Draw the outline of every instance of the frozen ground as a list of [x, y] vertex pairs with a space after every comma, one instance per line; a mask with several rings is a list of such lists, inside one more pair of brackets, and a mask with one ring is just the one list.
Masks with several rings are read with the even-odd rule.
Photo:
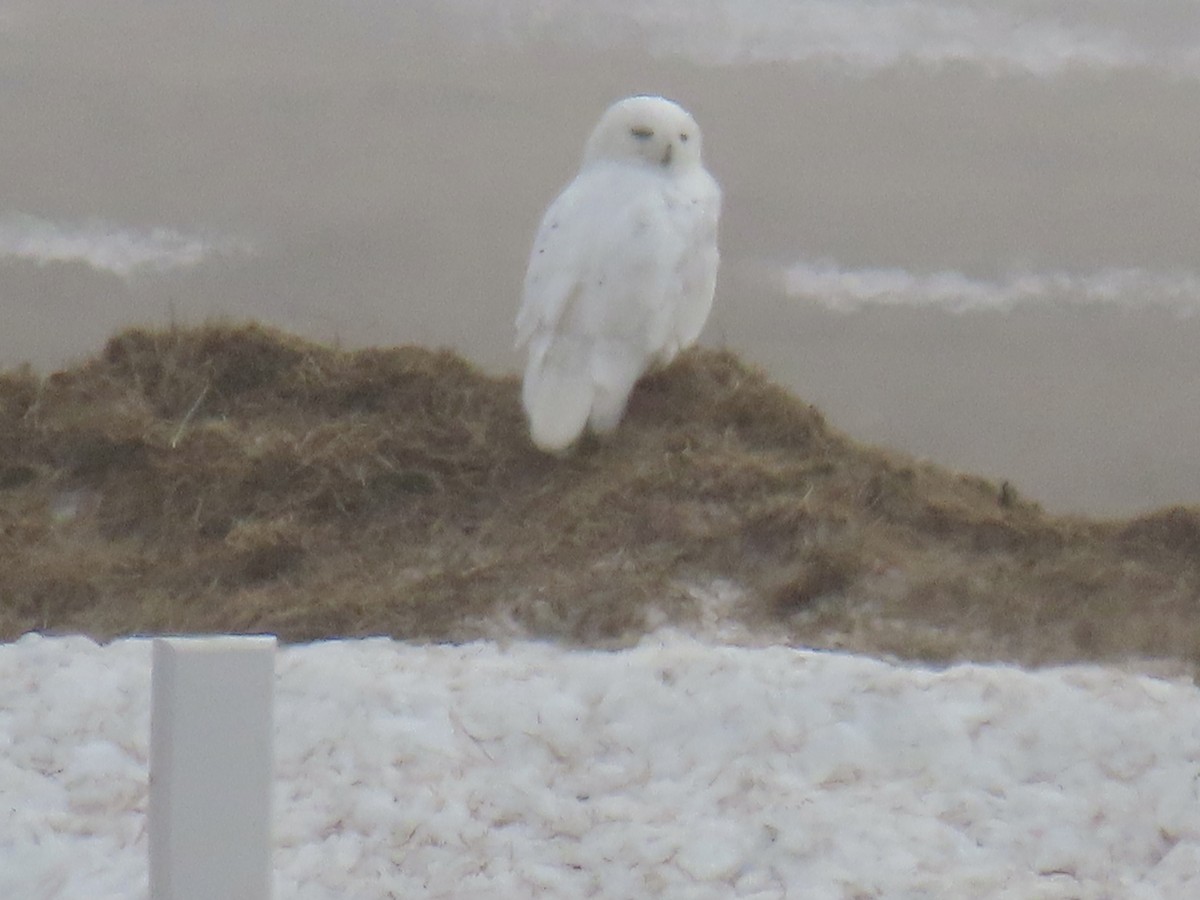
[[[277, 660], [277, 898], [564, 897], [1182, 898], [1200, 896], [1200, 695], [1194, 686], [1088, 666], [1040, 672], [968, 665], [937, 672], [834, 654], [720, 646], [660, 635], [625, 653], [583, 652], [536, 644], [419, 647], [383, 640], [290, 647]], [[146, 896], [147, 761], [150, 643], [128, 639], [102, 648], [82, 638], [30, 638], [0, 648], [0, 897], [28, 900], [124, 900]]]

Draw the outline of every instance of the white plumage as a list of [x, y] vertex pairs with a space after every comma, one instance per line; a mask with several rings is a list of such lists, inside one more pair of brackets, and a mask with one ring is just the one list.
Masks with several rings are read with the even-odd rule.
[[638, 96], [619, 101], [605, 112], [589, 138], [579, 173], [548, 208], [536, 236], [525, 280], [523, 303], [517, 318], [517, 345], [529, 347], [522, 397], [534, 444], [550, 452], [565, 450], [588, 428], [601, 435], [618, 426], [635, 382], [650, 368], [665, 364], [697, 340], [711, 309], [718, 262], [717, 233], [721, 199], [719, 186], [702, 165], [700, 130], [690, 113], [662, 97]]

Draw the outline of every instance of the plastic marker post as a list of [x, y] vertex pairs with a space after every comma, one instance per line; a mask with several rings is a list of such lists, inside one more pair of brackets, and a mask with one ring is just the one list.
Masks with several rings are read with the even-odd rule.
[[271, 893], [271, 803], [273, 768], [273, 708], [275, 637], [155, 638], [153, 654], [149, 821], [150, 897], [154, 900], [268, 900]]

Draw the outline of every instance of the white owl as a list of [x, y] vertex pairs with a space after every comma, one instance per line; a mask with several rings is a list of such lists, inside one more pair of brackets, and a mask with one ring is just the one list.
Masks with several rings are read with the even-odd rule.
[[692, 116], [677, 104], [657, 96], [635, 96], [617, 102], [604, 113], [588, 140], [580, 172], [547, 209], [536, 236], [525, 280], [523, 303], [517, 318], [517, 346], [529, 346], [522, 398], [534, 444], [551, 453], [568, 448], [587, 428], [604, 435], [618, 426], [635, 383], [650, 368], [667, 363], [698, 339], [712, 306], [718, 262], [717, 234], [721, 200], [720, 188], [701, 162], [701, 131]]

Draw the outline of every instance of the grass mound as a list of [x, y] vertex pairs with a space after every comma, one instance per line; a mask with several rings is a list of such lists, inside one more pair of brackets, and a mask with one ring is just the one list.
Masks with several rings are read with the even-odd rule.
[[31, 630], [83, 632], [98, 637], [177, 631], [273, 631], [286, 640], [376, 634], [435, 641], [521, 633], [600, 646], [629, 642], [663, 621], [702, 627], [718, 619], [771, 639], [939, 661], [966, 658], [1041, 662], [1154, 656], [1192, 663], [1200, 651], [1200, 513], [1174, 508], [1125, 523], [1050, 518], [1011, 489], [855, 443], [829, 427], [820, 414], [729, 354], [697, 349], [639, 385], [618, 434], [560, 459], [539, 454], [528, 442], [514, 379], [485, 377], [454, 354], [411, 347], [343, 352], [253, 325], [210, 327], [121, 333], [87, 364], [43, 378], [23, 369], [0, 376], [0, 640]]

